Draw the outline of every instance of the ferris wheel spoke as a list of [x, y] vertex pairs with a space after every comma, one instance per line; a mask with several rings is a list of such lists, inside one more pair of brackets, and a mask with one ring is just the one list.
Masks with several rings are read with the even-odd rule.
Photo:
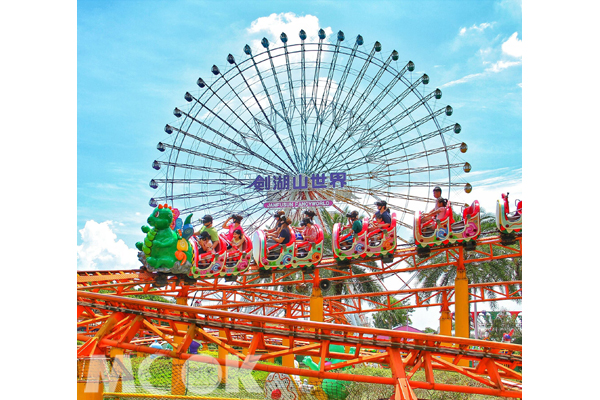
[[[313, 157], [311, 159], [311, 164], [315, 161], [315, 157], [320, 154], [321, 144], [329, 142], [332, 138], [338, 127], [337, 122], [339, 113], [337, 105], [339, 102], [342, 92], [344, 91], [345, 85], [359, 46], [363, 44], [363, 39], [361, 35], [358, 35], [356, 39], [341, 77], [340, 78], [337, 89], [334, 94], [331, 104], [330, 110], [323, 115], [323, 118], [328, 118], [330, 114], [332, 117], [332, 121], [321, 143], [313, 153]], [[312, 165], [310, 167], [312, 170]]]
[[277, 92], [282, 110], [281, 109], [281, 113], [277, 112], [282, 118], [285, 122], [288, 127], [292, 124], [291, 123], [286, 105], [280, 83], [279, 84], [278, 74], [275, 67], [271, 53], [270, 49], [267, 46], [268, 59], [269, 59], [272, 75], [276, 85]]
[[289, 56], [289, 51], [287, 43], [287, 36], [282, 32], [282, 39], [284, 42], [284, 48], [285, 62], [288, 79], [288, 83], [290, 100], [289, 106], [290, 112], [289, 116], [291, 122], [293, 118], [294, 112], [296, 108], [296, 102], [295, 98], [292, 74], [291, 66]]
[[[401, 94], [397, 96], [386, 106], [368, 121], [369, 126], [374, 127], [378, 125], [383, 118], [388, 118], [388, 125], [389, 123], [389, 116], [394, 114], [393, 110], [405, 100], [408, 95], [414, 92], [419, 85], [424, 82], [425, 74], [418, 79], [407, 87]], [[346, 130], [346, 137], [353, 135], [362, 127], [367, 119], [368, 114], [361, 118], [356, 118], [357, 123]], [[372, 136], [376, 136], [380, 132], [386, 129], [385, 125], [377, 129], [367, 130]], [[368, 139], [364, 136], [359, 139], [359, 141]], [[377, 104], [374, 102], [371, 108], [376, 108]], [[398, 74], [398, 78], [402, 77], [403, 74]]]
[[[398, 130], [391, 131], [387, 136], [382, 137], [383, 142], [391, 138], [397, 136], [401, 136], [436, 118], [438, 116], [447, 111], [447, 106], [434, 112], [430, 112], [424, 117]], [[390, 121], [373, 129], [366, 129], [357, 141], [369, 140], [368, 134], [371, 137], [382, 135], [387, 131], [393, 129], [394, 125], [402, 119], [402, 118], [393, 123]], [[371, 126], [375, 126], [379, 121], [378, 120], [373, 122]]]
[[[403, 111], [390, 119], [380, 127], [371, 130], [367, 130], [368, 136], [363, 135], [360, 139], [355, 141], [355, 145], [351, 147], [348, 151], [354, 150], [356, 146], [364, 145], [365, 142], [378, 139], [381, 134], [391, 128], [397, 123], [408, 116], [417, 109], [425, 104], [430, 99], [436, 96], [438, 92], [436, 90], [425, 97], [419, 100]], [[332, 147], [328, 153], [331, 155], [323, 164], [335, 163], [343, 154], [340, 150], [352, 137], [352, 135], [341, 135], [339, 139], [332, 146]], [[336, 148], [336, 144], [341, 140], [341, 142]]]
[[[317, 154], [319, 153], [322, 141], [319, 140], [324, 120], [325, 113], [328, 107], [327, 99], [328, 99], [331, 87], [339, 53], [340, 44], [344, 39], [344, 35], [342, 31], [338, 31], [337, 40], [330, 65], [323, 95], [320, 100], [319, 107], [316, 113], [317, 117], [313, 130], [313, 137], [315, 137], [314, 141], [317, 146], [316, 150], [312, 152], [311, 160], [307, 164], [307, 170], [311, 170], [312, 166], [312, 162]], [[319, 79], [316, 75], [314, 79]]]
[[[285, 169], [250, 149], [250, 147], [246, 146], [227, 135], [198, 120], [198, 119], [181, 110], [177, 109], [175, 110], [198, 124], [221, 138], [226, 140], [231, 144], [243, 151], [253, 156], [271, 166], [283, 172], [287, 172]], [[186, 136], [189, 136], [195, 139], [200, 140], [198, 136], [190, 134], [185, 130], [167, 125], [164, 130], [169, 134], [169, 130], [179, 132]], [[222, 148], [213, 142], [209, 142], [211, 147]], [[238, 131], [238, 133], [245, 143], [246, 136]], [[202, 144], [208, 141], [201, 140]]]
[[[361, 127], [362, 127], [368, 116], [372, 111], [376, 109], [379, 104], [383, 99], [392, 89], [399, 80], [395, 78], [391, 80], [389, 84], [382, 91], [374, 101], [370, 102], [365, 102], [365, 100], [375, 86], [376, 81], [378, 81], [385, 70], [381, 69], [376, 78], [363, 94], [357, 102], [359, 110], [363, 103], [368, 104], [366, 109], [358, 115], [351, 117], [349, 125], [345, 132], [347, 135], [351, 135]], [[401, 76], [407, 68], [408, 64], [397, 74], [397, 77]], [[317, 154], [325, 141], [319, 143], [316, 153]], [[392, 54], [389, 60], [391, 60], [393, 56]], [[385, 64], [389, 66], [389, 62]], [[314, 161], [314, 154], [312, 161]], [[333, 132], [335, 132], [334, 128]]]
[[343, 101], [340, 107], [340, 113], [335, 116], [333, 124], [338, 126], [341, 122], [341, 119], [337, 119], [337, 117], [342, 117], [346, 115], [349, 105], [361, 83], [364, 76], [371, 63], [376, 52], [379, 52], [381, 49], [379, 42], [376, 42], [360, 70]]
[[[337, 102], [333, 104], [336, 109], [330, 129], [336, 130], [343, 123], [350, 119], [349, 114], [352, 114], [352, 110], [348, 110], [350, 103], [354, 97], [357, 89], [358, 89], [367, 70], [373, 60], [375, 53], [381, 50], [380, 42], [376, 42], [373, 48], [365, 60], [362, 67], [350, 88], [349, 92], [344, 98], [338, 112]], [[331, 146], [329, 153], [335, 150], [335, 146]], [[344, 135], [340, 135], [341, 138]], [[322, 164], [327, 164], [326, 162]]]
[[[355, 186], [351, 186], [351, 188], [354, 192], [359, 194], [375, 196], [378, 198], [394, 198], [392, 192], [380, 190], [368, 189], [363, 188]], [[400, 206], [396, 206], [395, 211], [401, 211], [405, 213], [414, 214], [414, 211]], [[373, 213], [374, 211], [369, 207], [370, 212]]]
[[[417, 138], [409, 139], [391, 147], [397, 150], [403, 150], [419, 143], [425, 142], [425, 141], [439, 136], [451, 130], [460, 132], [460, 124], [453, 124], [425, 134], [420, 134]], [[405, 127], [390, 133], [390, 134], [381, 138], [384, 142], [393, 140], [395, 138], [399, 138], [423, 125], [443, 113], [445, 109], [441, 109], [433, 113], [429, 114], [425, 117]]]
[[[380, 189], [374, 190], [370, 190], [359, 187], [355, 192], [362, 192], [362, 194], [368, 194], [375, 193], [378, 197], [383, 198], [402, 200], [419, 202], [426, 203], [430, 203], [432, 199], [424, 197], [412, 195]], [[337, 200], [345, 202], [348, 197], [345, 197], [339, 194], [330, 194]], [[348, 186], [353, 189], [357, 186]], [[409, 213], [413, 214], [414, 210]]]
[[[290, 115], [288, 114], [288, 110], [279, 81], [271, 53], [268, 47], [267, 48], [268, 56], [271, 68], [272, 74], [276, 84], [276, 87], [280, 102], [280, 105], [282, 109], [282, 114], [279, 114], [285, 122], [286, 129], [289, 137], [296, 161], [300, 165], [302, 164], [300, 155], [299, 154], [295, 136], [292, 129], [291, 124]], [[294, 94], [290, 92], [290, 97]], [[294, 90], [291, 87], [290, 90]], [[287, 59], [287, 52], [286, 57]], [[289, 72], [289, 65], [288, 68]]]
[[239, 197], [232, 193], [225, 190], [219, 189], [220, 190], [215, 190], [208, 193], [202, 192], [188, 193], [170, 196], [155, 197], [154, 199], [159, 202], [166, 200], [177, 200], [197, 198], [220, 197], [224, 196]]
[[182, 152], [208, 160], [215, 161], [221, 163], [221, 165], [228, 165], [237, 169], [244, 169], [250, 170], [259, 174], [270, 174], [271, 171], [253, 166], [237, 161], [212, 155], [205, 153], [199, 152], [186, 148], [179, 146], [169, 146], [181, 153]]
[[[268, 124], [269, 128], [274, 134], [293, 167], [293, 171], [299, 172], [299, 168], [294, 161], [283, 142], [276, 129], [271, 122], [265, 111], [248, 83], [240, 70], [240, 74], [244, 80], [255, 101]], [[287, 119], [277, 111], [272, 101], [271, 97], [264, 80], [261, 74], [255, 59], [247, 44], [244, 49], [245, 53], [249, 56], [253, 64], [254, 68], [263, 88], [266, 97], [272, 110], [281, 116], [285, 120]], [[262, 42], [264, 47], [268, 50], [269, 43], [265, 37]], [[267, 53], [270, 60], [272, 58], [270, 52]]]
[[[285, 173], [292, 170], [287, 164], [264, 140], [261, 135], [260, 135], [249, 126], [246, 121], [242, 118], [233, 110], [231, 108], [228, 103], [224, 101], [221, 97], [216, 94], [211, 88], [207, 86], [208, 90], [210, 90], [216, 98], [228, 108], [233, 116], [246, 126], [250, 132], [252, 132], [257, 139], [286, 166], [288, 166], [288, 170], [285, 170], [282, 166], [277, 166], [277, 170], [278, 169]], [[210, 107], [206, 107], [201, 101], [192, 95], [188, 91], [185, 97], [188, 102], [195, 101], [199, 104], [211, 114], [220, 120], [220, 121], [242, 137], [246, 137], [239, 130], [234, 127], [211, 109]], [[202, 79], [200, 77], [199, 81]]]
[[[311, 135], [310, 140], [310, 144], [308, 145], [308, 149], [312, 149], [316, 138], [315, 137], [316, 130], [319, 125], [320, 116], [319, 111], [317, 107], [318, 91], [319, 85], [319, 76], [321, 64], [322, 51], [323, 45], [323, 39], [325, 38], [325, 34], [322, 28], [319, 32], [319, 40], [315, 64], [315, 68], [313, 80], [312, 85], [311, 104], [307, 105], [309, 109], [305, 119], [308, 119], [314, 110], [315, 116], [315, 123]], [[306, 153], [304, 155], [306, 160], [310, 154]], [[305, 160], [305, 170], [308, 166]]]
[[[319, 39], [316, 58], [315, 64], [315, 68], [313, 80], [312, 92], [312, 96], [311, 98], [313, 102], [314, 110], [317, 110], [316, 102], [318, 98], [319, 75], [320, 75], [321, 62], [323, 46], [323, 39], [325, 38], [325, 34], [322, 28], [319, 32]], [[318, 118], [318, 111], [317, 116]]]
[[[373, 101], [367, 102], [366, 97], [359, 103], [359, 111], [362, 105], [366, 105], [365, 110], [359, 114], [360, 118], [356, 118], [356, 122], [351, 124], [348, 130], [356, 129], [356, 127], [368, 120], [368, 118], [372, 112], [379, 108], [379, 106], [383, 100], [392, 90], [404, 75], [407, 71], [414, 70], [414, 64], [410, 60], [390, 81], [377, 97]], [[410, 91], [415, 89], [422, 81], [422, 77], [416, 81], [402, 94], [398, 97], [405, 97]], [[369, 123], [374, 126], [383, 116], [387, 115], [387, 111], [384, 108], [374, 120]], [[393, 60], [397, 60], [398, 56], [395, 50], [390, 57]], [[397, 98], [393, 101], [397, 101]]]
[[[367, 113], [364, 117], [362, 114], [367, 110], [360, 111], [362, 107], [366, 102], [366, 100], [379, 81], [383, 75], [387, 70], [391, 62], [394, 57], [395, 57], [393, 52], [387, 59], [385, 63], [378, 71], [374, 78], [372, 78], [367, 87], [361, 94], [360, 96], [354, 103], [350, 108], [352, 111], [349, 118], [348, 123], [348, 130], [356, 124], [355, 120], [360, 124], [365, 122]], [[396, 79], [392, 79], [390, 83], [392, 87], [397, 81]], [[373, 103], [367, 103], [369, 105], [375, 106]], [[386, 91], [384, 90], [382, 94]], [[396, 56], [397, 58], [397, 51]]]
[[440, 170], [445, 170], [449, 168], [454, 169], [463, 167], [465, 163], [457, 163], [451, 164], [430, 165], [422, 167], [418, 167], [395, 169], [390, 169], [378, 171], [371, 170], [370, 172], [347, 174], [347, 182], [360, 181], [371, 179], [380, 180], [383, 182], [382, 178], [388, 177], [392, 177], [400, 175], [415, 175], [421, 173], [428, 173]]
[[[188, 170], [192, 170], [206, 172], [213, 172], [215, 168], [208, 166], [202, 166], [191, 164], [180, 163], [167, 161], [161, 161], [155, 160], [153, 163], [153, 168], [157, 170], [161, 169], [163, 165], [169, 167], [173, 168], [173, 170], [177, 169]], [[220, 171], [225, 174], [231, 174], [237, 172], [239, 172], [239, 168], [235, 167], [236, 168], [230, 167], [232, 168], [221, 168]], [[169, 181], [175, 179], [167, 179]]]
[[[306, 86], [306, 70], [305, 47], [305, 38], [306, 36], [303, 30], [300, 31], [301, 39], [301, 82], [300, 113], [300, 126], [301, 130], [300, 139], [302, 147], [300, 152], [303, 158], [307, 155], [307, 136], [306, 128], [307, 121]], [[304, 161], [302, 170], [306, 172], [306, 165]]]
[[[262, 126], [273, 132], [276, 130], [270, 119], [266, 114], [251, 86], [247, 80], [239, 66], [236, 62], [234, 57], [230, 54], [227, 59], [229, 63], [235, 65], [238, 74], [236, 75], [241, 77], [246, 87], [251, 94], [255, 102], [260, 109], [266, 121], [266, 123], [252, 113], [245, 101], [240, 96], [230, 83], [231, 79], [226, 79], [227, 84], [235, 95], [240, 103], [252, 117], [252, 119], [256, 126], [256, 130], [260, 132]], [[284, 109], [284, 115], [279, 114], [277, 110], [274, 111], [287, 121]], [[272, 109], [274, 109], [274, 107], [269, 97], [269, 99]], [[255, 63], [253, 63], [255, 68], [258, 71]], [[262, 139], [264, 135], [260, 135]], [[252, 60], [254, 62], [253, 57]]]
[[[200, 178], [196, 179], [153, 179], [152, 180], [156, 185], [161, 184], [174, 184], [197, 185], [207, 185], [230, 186], [238, 186], [242, 187], [247, 186], [251, 184], [253, 180], [251, 179], [240, 179], [233, 177], [230, 179], [224, 179], [220, 178], [204, 179]], [[156, 188], [152, 184], [151, 187]]]
[[236, 201], [240, 203], [261, 198], [262, 194], [247, 195], [243, 196], [237, 194], [233, 194], [229, 196], [218, 200], [217, 200], [186, 208], [180, 211], [181, 214], [187, 213], [191, 213], [202, 210], [206, 210], [218, 206], [226, 206], [231, 209], [231, 204]]
[[[232, 159], [219, 157], [212, 155], [195, 151], [185, 147], [181, 146], [169, 145], [171, 144], [158, 143], [164, 148], [170, 148], [177, 151], [179, 153], [184, 153], [220, 162], [224, 164], [230, 165], [236, 167], [244, 166], [246, 164], [243, 163], [237, 158], [238, 154], [232, 152], [227, 149], [221, 147], [217, 145], [212, 145], [212, 149], [213, 148], [220, 150], [232, 157]], [[262, 171], [262, 173], [268, 172], [268, 170], [260, 169], [255, 170], [258, 171]]]
[[252, 233], [261, 227], [268, 222], [268, 220], [272, 218], [272, 215], [266, 210], [252, 223], [251, 223], [245, 231], [251, 234]]
[[337, 60], [338, 56], [340, 52], [340, 47], [341, 43], [345, 38], [343, 32], [339, 31], [337, 35], [337, 41], [333, 53], [324, 90], [323, 95], [320, 102], [318, 115], [320, 116], [320, 121], [324, 120], [323, 119], [323, 114], [325, 111], [327, 105], [327, 101], [330, 92], [334, 74], [336, 70]]
[[[354, 145], [347, 150], [351, 152], [364, 148], [372, 147], [365, 156], [368, 163], [372, 160], [376, 160], [384, 153], [389, 154], [404, 150], [410, 147], [436, 137], [451, 130], [460, 131], [460, 125], [454, 124], [445, 127], [438, 131], [431, 132], [406, 141], [395, 144], [385, 146], [384, 150], [378, 146], [369, 146], [367, 141], [363, 139], [362, 142], [357, 141], [358, 145]], [[436, 112], [400, 130], [380, 139], [383, 143], [390, 143], [396, 137], [400, 137], [435, 117], [438, 113]], [[358, 160], [353, 162], [344, 162], [348, 169], [359, 165], [356, 163], [365, 162]], [[374, 170], [380, 170], [386, 165], [381, 165]], [[333, 169], [340, 167], [336, 164]], [[444, 112], [442, 108], [439, 113]], [[335, 159], [330, 162], [333, 163]]]
[[[414, 160], [421, 158], [426, 157], [456, 149], [461, 147], [461, 142], [456, 144], [443, 147], [438, 147], [415, 153], [397, 157], [387, 159], [390, 165], [409, 161]], [[387, 156], [392, 154], [392, 152], [386, 151], [379, 156]]]

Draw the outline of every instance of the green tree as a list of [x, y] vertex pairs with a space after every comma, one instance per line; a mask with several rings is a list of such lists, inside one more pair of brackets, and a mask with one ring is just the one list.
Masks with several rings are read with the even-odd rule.
[[[414, 309], [401, 309], [397, 308], [399, 309], [394, 309], [376, 312], [373, 316], [373, 323], [376, 328], [387, 329], [392, 329], [396, 326], [403, 325], [408, 325], [412, 322], [410, 316]], [[411, 301], [405, 300], [397, 304], [398, 307], [408, 305]], [[397, 302], [398, 300], [391, 296], [390, 300], [392, 304]]]
[[503, 309], [497, 314], [496, 318], [493, 318], [488, 314], [483, 327], [486, 333], [483, 335], [493, 341], [499, 342], [503, 341], [503, 335], [514, 329], [511, 342], [514, 343], [521, 344], [522, 340], [522, 324], [520, 318], [512, 316], [507, 310]]

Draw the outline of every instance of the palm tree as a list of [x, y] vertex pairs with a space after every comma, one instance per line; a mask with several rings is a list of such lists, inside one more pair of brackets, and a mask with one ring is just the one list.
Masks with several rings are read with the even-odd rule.
[[[396, 326], [403, 325], [407, 325], [412, 323], [410, 315], [415, 310], [411, 308], [412, 309], [396, 309], [381, 311], [374, 313], [373, 318], [373, 323], [376, 328], [388, 329], [392, 329]], [[404, 300], [398, 305], [401, 306], [407, 305], [411, 302], [408, 300]], [[399, 301], [391, 296], [390, 301], [393, 303]]]

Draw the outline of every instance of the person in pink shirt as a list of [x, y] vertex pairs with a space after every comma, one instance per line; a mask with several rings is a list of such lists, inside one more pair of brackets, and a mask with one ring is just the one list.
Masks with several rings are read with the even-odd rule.
[[[224, 229], [228, 229], [229, 231], [225, 236], [225, 237], [229, 243], [233, 240], [233, 234], [235, 230], [239, 229], [242, 233], [242, 238], [243, 236], [243, 229], [240, 223], [243, 218], [242, 216], [235, 214], [234, 214], [225, 221], [222, 227]], [[229, 221], [234, 221], [230, 223], [229, 222]]]
[[309, 242], [311, 243], [315, 243], [317, 238], [317, 230], [314, 226], [312, 219], [308, 218], [304, 218], [303, 221], [305, 223], [306, 227], [304, 230], [303, 234], [304, 240]]

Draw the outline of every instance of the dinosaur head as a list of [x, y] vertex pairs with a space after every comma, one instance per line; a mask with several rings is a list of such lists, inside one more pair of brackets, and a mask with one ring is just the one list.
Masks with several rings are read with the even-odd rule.
[[164, 205], [160, 205], [154, 209], [153, 213], [149, 216], [147, 220], [148, 224], [159, 230], [167, 229], [170, 226], [173, 219], [173, 214], [171, 208], [166, 204]]

